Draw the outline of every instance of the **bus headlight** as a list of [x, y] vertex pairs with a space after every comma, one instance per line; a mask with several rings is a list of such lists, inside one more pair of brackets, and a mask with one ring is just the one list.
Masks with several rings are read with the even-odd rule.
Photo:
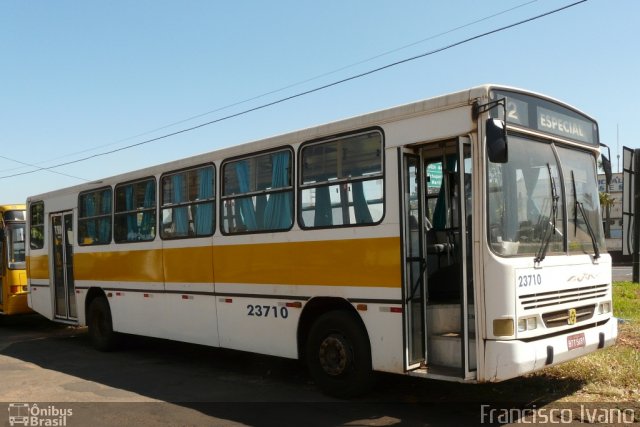
[[603, 314], [610, 313], [611, 311], [611, 302], [609, 301], [601, 303], [598, 306], [598, 314]]
[[518, 320], [518, 332], [522, 332], [536, 329], [537, 327], [537, 317], [530, 317], [526, 318], [522, 318]]

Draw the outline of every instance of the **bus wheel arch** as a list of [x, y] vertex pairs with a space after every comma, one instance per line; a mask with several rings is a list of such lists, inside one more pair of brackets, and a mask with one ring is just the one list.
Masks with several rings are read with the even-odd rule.
[[301, 317], [298, 333], [300, 359], [305, 361], [312, 377], [321, 390], [325, 393], [337, 397], [346, 398], [365, 393], [373, 384], [371, 348], [370, 339], [362, 319], [352, 305], [343, 299], [317, 298], [308, 303]]
[[110, 351], [116, 349], [118, 342], [119, 334], [113, 330], [113, 325], [110, 305], [106, 296], [102, 290], [98, 288], [91, 288], [88, 293], [85, 303], [86, 322], [88, 327], [89, 336], [94, 347], [100, 351]]

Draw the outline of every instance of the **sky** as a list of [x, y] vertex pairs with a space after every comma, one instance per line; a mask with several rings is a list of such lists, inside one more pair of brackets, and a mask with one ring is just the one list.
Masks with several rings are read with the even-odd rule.
[[[434, 50], [570, 5], [577, 0], [396, 0], [286, 0], [282, 1], [128, 0], [2, 0], [0, 8], [0, 203], [23, 203], [28, 196], [91, 181], [153, 165], [489, 83], [516, 86], [548, 95], [573, 105], [599, 121], [601, 141], [611, 146], [613, 170], [618, 170], [617, 154], [626, 146], [640, 149], [640, 140], [635, 131], [640, 115], [640, 24], [640, 0], [589, 0], [554, 14], [359, 78], [223, 121], [104, 156], [100, 154], [222, 118]], [[36, 170], [56, 165], [96, 155], [100, 156], [49, 170]]]

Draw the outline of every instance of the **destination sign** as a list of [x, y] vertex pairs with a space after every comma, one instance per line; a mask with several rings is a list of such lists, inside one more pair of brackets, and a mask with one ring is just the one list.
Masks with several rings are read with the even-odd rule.
[[440, 188], [442, 184], [443, 173], [442, 168], [442, 163], [438, 162], [439, 163], [432, 163], [427, 166], [427, 177], [428, 175], [427, 186], [430, 188]]
[[538, 107], [537, 111], [538, 115], [538, 128], [540, 129], [557, 135], [579, 140], [590, 143], [593, 141], [589, 138], [593, 135], [591, 129], [593, 125], [589, 122], [575, 119], [558, 112], [551, 111], [541, 107]]
[[[492, 95], [494, 100], [506, 98], [506, 122], [533, 129], [550, 134], [598, 146], [599, 144], [597, 126], [592, 120], [570, 109], [546, 100], [518, 93], [505, 91], [494, 91]], [[498, 117], [503, 118], [502, 108], [498, 108]]]

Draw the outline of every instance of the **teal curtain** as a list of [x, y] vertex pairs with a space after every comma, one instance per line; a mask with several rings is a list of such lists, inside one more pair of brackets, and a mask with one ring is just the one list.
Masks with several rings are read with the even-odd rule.
[[333, 226], [333, 218], [330, 194], [330, 189], [328, 185], [317, 187], [315, 190], [314, 222], [313, 226], [318, 227]]
[[[153, 209], [148, 211], [144, 211], [143, 214], [141, 224], [141, 229], [142, 239], [147, 240], [152, 240], [155, 236], [154, 225], [155, 227], [155, 210]], [[143, 204], [143, 208], [148, 209], [155, 208], [155, 184], [153, 180], [146, 181]]]
[[[443, 175], [440, 191], [437, 198], [436, 205], [434, 209], [433, 220], [433, 225], [435, 230], [444, 230], [447, 225], [447, 221], [446, 190], [445, 184], [449, 179], [450, 175], [447, 173], [455, 170], [456, 162], [456, 155], [451, 155], [446, 157], [446, 166]], [[454, 183], [450, 182], [449, 185], [451, 189]]]
[[[95, 202], [96, 193], [92, 193], [84, 195], [84, 217], [92, 217], [96, 215]], [[85, 222], [86, 228], [86, 236], [84, 237], [89, 237], [94, 243], [97, 238], [96, 233], [96, 224], [95, 219], [91, 218]]]
[[[174, 237], [180, 237], [187, 236], [189, 231], [187, 206], [173, 207], [173, 213]], [[172, 182], [173, 194], [172, 203], [177, 204], [185, 202], [184, 185], [184, 174], [176, 174], [171, 177]]]
[[[254, 231], [257, 229], [257, 225], [252, 197], [244, 197], [236, 199], [236, 209], [239, 209], [241, 216], [242, 222], [245, 226], [247, 231]], [[236, 172], [241, 193], [246, 193], [250, 191], [249, 172], [248, 162], [244, 161], [238, 161], [236, 164]]]
[[132, 241], [133, 240], [137, 240], [137, 220], [135, 212], [131, 213], [134, 209], [134, 196], [133, 185], [128, 185], [124, 187], [125, 193], [125, 208], [128, 213], [126, 214], [127, 224], [127, 229], [126, 240]]
[[368, 205], [367, 201], [364, 194], [363, 183], [362, 181], [352, 183], [353, 198], [354, 212], [355, 216], [356, 224], [372, 223], [373, 222], [371, 214]]
[[110, 189], [102, 191], [101, 197], [101, 208], [99, 213], [102, 215], [108, 215], [108, 217], [100, 218], [98, 225], [98, 239], [100, 243], [109, 243], [111, 239], [111, 214], [112, 210], [111, 206], [112, 202], [111, 194], [112, 194]]
[[[209, 235], [213, 233], [214, 220], [213, 209], [215, 203], [211, 202], [209, 203], [201, 203], [196, 206], [195, 221], [196, 235]], [[199, 183], [198, 190], [198, 199], [204, 200], [213, 198], [213, 167], [207, 167], [197, 170]]]
[[257, 229], [262, 230], [268, 228], [265, 224], [265, 212], [268, 202], [265, 194], [256, 196], [255, 212]]
[[[292, 224], [292, 200], [290, 191], [284, 191], [270, 194], [264, 213], [264, 223], [265, 229], [276, 230], [289, 228]], [[289, 177], [289, 170], [290, 152], [280, 152], [272, 154], [272, 189], [286, 188], [290, 186]]]

